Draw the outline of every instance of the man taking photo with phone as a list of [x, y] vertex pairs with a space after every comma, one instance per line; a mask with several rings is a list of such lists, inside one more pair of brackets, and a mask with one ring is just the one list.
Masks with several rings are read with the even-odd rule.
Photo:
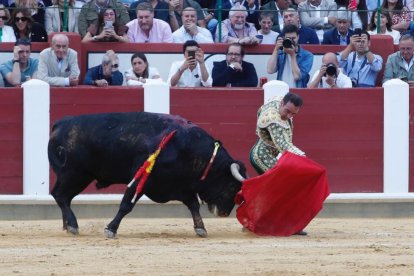
[[383, 60], [381, 56], [374, 54], [370, 51], [370, 36], [366, 30], [356, 29], [350, 39], [350, 43], [339, 55], [340, 59], [339, 64], [344, 70], [347, 76], [351, 78], [353, 87], [375, 87], [377, 76], [382, 67]]
[[184, 60], [176, 61], [171, 66], [167, 83], [172, 87], [198, 87], [202, 86], [207, 87], [211, 87], [212, 84], [211, 71], [207, 66], [204, 61], [204, 53], [197, 42], [193, 40], [187, 40], [183, 45]]

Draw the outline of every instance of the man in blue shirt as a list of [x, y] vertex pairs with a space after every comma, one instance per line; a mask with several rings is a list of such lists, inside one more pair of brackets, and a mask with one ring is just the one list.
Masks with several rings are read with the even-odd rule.
[[37, 74], [38, 66], [38, 60], [36, 59], [30, 58], [31, 50], [31, 43], [29, 39], [25, 38], [21, 38], [16, 41], [13, 51], [13, 59], [5, 63], [0, 66], [0, 71], [3, 76], [5, 85], [7, 87], [12, 87], [17, 86], [28, 80], [32, 78], [36, 78]]
[[351, 78], [353, 87], [374, 87], [376, 84], [377, 75], [382, 68], [383, 60], [381, 56], [374, 54], [370, 51], [370, 36], [367, 31], [363, 30], [360, 34], [354, 34], [350, 39], [350, 44], [338, 55], [340, 67], [344, 69], [346, 75]]
[[102, 64], [91, 68], [87, 72], [84, 80], [84, 84], [89, 85], [95, 85], [100, 87], [109, 86], [122, 85], [123, 81], [123, 77], [122, 73], [118, 69], [119, 65], [119, 61], [113, 51], [110, 50], [105, 53], [102, 60]]
[[313, 61], [313, 54], [303, 49], [298, 43], [299, 37], [298, 33], [299, 31], [297, 26], [293, 25], [286, 25], [283, 29], [282, 36], [279, 37], [276, 43], [274, 50], [267, 63], [267, 72], [270, 74], [277, 73], [277, 80], [286, 82], [290, 88], [306, 88], [310, 77], [309, 73], [312, 67]]

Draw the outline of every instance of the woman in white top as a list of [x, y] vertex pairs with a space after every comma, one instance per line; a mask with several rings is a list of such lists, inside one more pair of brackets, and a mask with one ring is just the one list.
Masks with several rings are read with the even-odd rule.
[[80, 8], [75, 7], [75, 0], [68, 0], [67, 3], [68, 6], [66, 18], [66, 22], [64, 22], [64, 0], [53, 0], [53, 6], [47, 7], [45, 14], [45, 28], [48, 34], [52, 32], [58, 32], [67, 31], [63, 29], [65, 23], [68, 32], [78, 32], [78, 19], [80, 12]]
[[160, 75], [157, 69], [153, 67], [150, 67], [145, 54], [141, 53], [134, 53], [131, 58], [131, 62], [132, 68], [125, 72], [126, 85], [131, 86], [139, 86], [146, 82], [147, 79], [160, 79]]
[[381, 9], [380, 14], [380, 31], [378, 34], [377, 29], [377, 11], [374, 11], [372, 16], [370, 20], [370, 24], [368, 33], [371, 35], [388, 35], [393, 37], [393, 41], [395, 45], [398, 45], [399, 43], [400, 36], [400, 32], [397, 31], [391, 28], [392, 26], [392, 22], [390, 14], [388, 11]]
[[0, 4], [0, 42], [14, 42], [17, 40], [16, 39], [13, 28], [9, 26], [6, 25], [10, 18], [10, 14], [8, 10], [9, 9], [6, 9], [4, 5]]

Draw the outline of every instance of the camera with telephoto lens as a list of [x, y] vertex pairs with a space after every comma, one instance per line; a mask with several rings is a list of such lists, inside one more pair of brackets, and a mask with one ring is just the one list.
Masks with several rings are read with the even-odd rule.
[[336, 65], [332, 63], [328, 63], [326, 67], [326, 71], [324, 75], [324, 76], [328, 75], [332, 77], [337, 77], [337, 69]]
[[283, 40], [282, 45], [284, 46], [282, 46], [278, 49], [283, 50], [283, 48], [293, 48], [294, 43], [292, 39], [290, 38], [286, 38], [286, 36]]

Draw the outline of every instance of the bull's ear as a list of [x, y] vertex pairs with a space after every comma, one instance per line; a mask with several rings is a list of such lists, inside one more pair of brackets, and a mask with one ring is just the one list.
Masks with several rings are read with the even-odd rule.
[[230, 167], [231, 172], [234, 178], [238, 181], [242, 182], [246, 179], [240, 174], [240, 165], [237, 163], [232, 163]]

